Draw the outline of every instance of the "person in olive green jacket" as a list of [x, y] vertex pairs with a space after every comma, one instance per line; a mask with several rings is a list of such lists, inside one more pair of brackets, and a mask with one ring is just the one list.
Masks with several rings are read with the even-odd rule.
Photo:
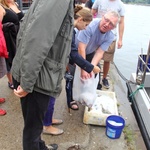
[[[61, 82], [63, 78], [68, 61], [69, 57], [72, 37], [73, 25], [73, 18], [74, 0], [34, 0], [32, 4], [27, 12], [20, 25], [20, 29], [17, 38], [17, 51], [15, 56], [11, 70], [14, 82], [14, 94], [21, 98], [21, 103], [23, 115], [24, 122], [23, 137], [23, 150], [56, 150], [58, 146], [57, 144], [53, 144], [46, 146], [44, 141], [41, 139], [41, 135], [43, 128], [43, 123], [44, 115], [47, 109], [50, 97], [56, 98], [60, 94], [61, 90]], [[82, 0], [80, 1], [84, 2], [87, 0]]]
[[[17, 39], [17, 50], [16, 55], [13, 61], [12, 70], [12, 74], [14, 81], [14, 86], [15, 88], [14, 93], [21, 98], [21, 103], [24, 121], [23, 140], [23, 150], [47, 150], [48, 148], [45, 144], [41, 139], [41, 135], [43, 127], [43, 119], [49, 103], [50, 96], [56, 97], [60, 94], [61, 90], [61, 84], [69, 57], [72, 37], [73, 23], [73, 0], [61, 0], [57, 1], [51, 0], [34, 0], [23, 20], [21, 24]], [[54, 145], [50, 145], [52, 149], [57, 149], [57, 145], [55, 143]]]

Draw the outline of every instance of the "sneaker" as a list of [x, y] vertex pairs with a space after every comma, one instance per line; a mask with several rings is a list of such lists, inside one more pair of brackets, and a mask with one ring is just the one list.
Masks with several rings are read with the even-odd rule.
[[0, 104], [5, 102], [5, 98], [0, 98]]
[[51, 144], [47, 145], [47, 147], [48, 149], [46, 150], [57, 150], [58, 149], [58, 145], [56, 144]]
[[102, 81], [103, 85], [106, 89], [109, 89], [109, 84], [107, 79], [105, 77]]

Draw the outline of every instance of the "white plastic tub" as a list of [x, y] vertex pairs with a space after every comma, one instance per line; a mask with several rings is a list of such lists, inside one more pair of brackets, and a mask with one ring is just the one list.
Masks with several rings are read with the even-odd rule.
[[116, 97], [114, 92], [105, 91], [97, 90], [97, 97], [90, 111], [88, 111], [88, 107], [85, 107], [84, 115], [83, 119], [83, 123], [87, 124], [91, 124], [96, 125], [106, 126], [106, 120], [108, 116], [113, 115], [118, 115], [117, 102]]

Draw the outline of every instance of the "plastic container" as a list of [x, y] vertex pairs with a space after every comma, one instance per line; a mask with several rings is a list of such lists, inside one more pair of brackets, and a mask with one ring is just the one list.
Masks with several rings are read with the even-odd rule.
[[[97, 106], [95, 106], [95, 103], [92, 107], [90, 111], [88, 111], [88, 107], [85, 107], [84, 115], [83, 119], [83, 123], [86, 124], [98, 125], [102, 126], [106, 126], [106, 120], [108, 116], [113, 115], [118, 115], [117, 102], [116, 96], [114, 92], [107, 91], [97, 90], [98, 99], [95, 100], [96, 103], [97, 101], [100, 105], [102, 101], [103, 101], [103, 95], [104, 97], [107, 96], [110, 101], [111, 98], [112, 102], [111, 100], [111, 107], [113, 102], [113, 106], [112, 108], [114, 112], [113, 114], [111, 113], [112, 114], [103, 113], [101, 109], [99, 109], [100, 107], [97, 108]], [[104, 99], [105, 102], [107, 100], [105, 99]]]
[[109, 138], [113, 139], [117, 139], [120, 138], [122, 131], [125, 125], [125, 120], [120, 116], [114, 115], [109, 116], [106, 120], [106, 134]]

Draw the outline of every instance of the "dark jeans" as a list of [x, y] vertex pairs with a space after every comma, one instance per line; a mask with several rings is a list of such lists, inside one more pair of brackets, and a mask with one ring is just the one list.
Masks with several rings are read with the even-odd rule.
[[87, 54], [86, 56], [86, 60], [90, 62], [91, 62], [94, 56], [95, 52], [94, 52], [90, 54]]
[[67, 102], [68, 108], [70, 108], [70, 104], [73, 100], [72, 97], [73, 99], [72, 94], [72, 92], [73, 80], [66, 80], [66, 92]]
[[[45, 147], [45, 142], [41, 140], [41, 135], [43, 128], [43, 123], [44, 117], [48, 107], [50, 97], [41, 93], [34, 91], [33, 92], [22, 98], [21, 97], [21, 102], [23, 117], [24, 121], [23, 138], [23, 150], [47, 150], [46, 145]], [[19, 84], [18, 82], [14, 81], [14, 85], [16, 89]]]
[[43, 124], [44, 126], [48, 126], [52, 125], [52, 121], [54, 109], [55, 102], [55, 98], [51, 97], [50, 98], [50, 99], [47, 111], [45, 115]]

